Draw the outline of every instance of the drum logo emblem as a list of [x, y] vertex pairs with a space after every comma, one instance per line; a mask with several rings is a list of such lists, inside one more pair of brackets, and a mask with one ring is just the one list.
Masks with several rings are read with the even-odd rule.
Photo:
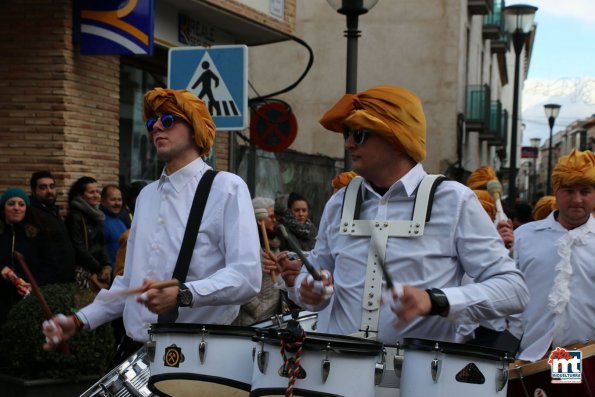
[[582, 358], [581, 351], [577, 350], [568, 350], [558, 347], [551, 352], [548, 361], [551, 367], [551, 383], [581, 383], [582, 379]]
[[181, 348], [174, 344], [170, 346], [166, 347], [165, 352], [163, 356], [164, 365], [167, 367], [174, 367], [178, 368], [180, 363], [185, 361], [185, 359]]

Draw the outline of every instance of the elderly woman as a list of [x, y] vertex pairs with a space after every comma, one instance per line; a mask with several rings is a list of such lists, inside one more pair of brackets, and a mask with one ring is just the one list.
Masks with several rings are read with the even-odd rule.
[[[287, 209], [281, 215], [279, 223], [285, 227], [288, 234], [292, 236], [294, 240], [298, 243], [299, 247], [303, 251], [310, 251], [314, 246], [318, 230], [316, 226], [309, 218], [309, 205], [306, 198], [293, 192], [289, 194], [287, 201]], [[280, 251], [292, 250], [280, 232], [279, 237], [281, 241]]]
[[35, 280], [41, 286], [53, 282], [56, 276], [56, 261], [50, 248], [49, 237], [44, 227], [40, 224], [31, 211], [29, 198], [24, 191], [18, 188], [10, 188], [2, 195], [0, 201], [0, 207], [2, 211], [0, 218], [0, 269], [3, 277], [0, 278], [0, 325], [4, 322], [11, 307], [30, 291], [29, 281], [19, 263], [15, 258], [15, 252], [21, 253]]
[[93, 177], [83, 176], [75, 181], [69, 190], [68, 199], [69, 210], [65, 222], [75, 250], [77, 267], [76, 273], [77, 283], [95, 290], [108, 287], [111, 280], [111, 268], [110, 260], [105, 248], [103, 230], [104, 213], [99, 209], [99, 205], [101, 197], [97, 182]]

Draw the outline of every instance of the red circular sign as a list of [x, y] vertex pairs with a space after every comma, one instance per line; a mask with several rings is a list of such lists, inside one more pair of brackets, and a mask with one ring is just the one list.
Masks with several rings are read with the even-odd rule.
[[282, 102], [268, 102], [251, 111], [250, 136], [255, 145], [264, 150], [274, 152], [282, 151], [289, 147], [293, 142], [297, 134], [297, 120], [289, 105]]

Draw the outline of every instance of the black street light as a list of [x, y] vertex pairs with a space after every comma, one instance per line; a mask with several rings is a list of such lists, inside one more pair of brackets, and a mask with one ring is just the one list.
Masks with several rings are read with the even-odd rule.
[[547, 187], [546, 194], [549, 195], [551, 194], [551, 182], [552, 160], [552, 152], [553, 130], [555, 120], [559, 114], [561, 105], [555, 104], [545, 104], [544, 107], [545, 113], [548, 120], [549, 125], [550, 129], [549, 138], [548, 159], [547, 172]]
[[[326, 0], [331, 7], [341, 14], [346, 15], [347, 23], [347, 30], [344, 32], [347, 39], [347, 55], [346, 78], [346, 93], [356, 93], [357, 89], [357, 71], [358, 49], [358, 39], [361, 32], [358, 28], [358, 24], [359, 16], [366, 13], [375, 6], [378, 0]], [[351, 158], [348, 152], [345, 150], [344, 161], [344, 170], [347, 171], [351, 170]]]
[[537, 137], [535, 138], [531, 138], [530, 141], [531, 145], [534, 149], [533, 166], [533, 170], [532, 193], [532, 203], [536, 202], [537, 198], [537, 182], [536, 165], [539, 152], [539, 148], [541, 140], [542, 139]]
[[518, 116], [519, 96], [520, 56], [527, 37], [531, 31], [535, 14], [537, 10], [535, 6], [519, 4], [505, 7], [504, 9], [505, 21], [508, 32], [512, 38], [515, 55], [515, 66], [513, 96], [512, 125], [511, 131], [510, 150], [509, 178], [508, 201], [510, 208], [514, 207], [516, 195], [516, 175]]

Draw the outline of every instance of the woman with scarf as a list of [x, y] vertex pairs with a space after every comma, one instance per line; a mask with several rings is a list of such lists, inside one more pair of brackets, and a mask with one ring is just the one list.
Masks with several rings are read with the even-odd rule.
[[99, 209], [100, 198], [100, 190], [95, 179], [87, 176], [83, 176], [74, 182], [69, 191], [68, 197], [69, 209], [65, 222], [76, 253], [76, 280], [79, 285], [87, 287], [94, 291], [103, 288], [107, 288], [111, 280], [111, 269], [110, 260], [105, 248], [102, 222], [106, 215]]
[[[287, 201], [287, 208], [281, 215], [279, 223], [285, 227], [288, 234], [292, 236], [302, 251], [310, 251], [314, 246], [318, 230], [315, 224], [308, 218], [309, 212], [309, 205], [306, 198], [293, 192], [289, 194]], [[293, 251], [280, 232], [278, 234], [281, 241], [280, 248], [281, 251]]]
[[31, 292], [31, 287], [29, 281], [19, 263], [15, 258], [15, 251], [21, 253], [39, 287], [56, 281], [57, 274], [56, 267], [56, 260], [51, 249], [49, 237], [47, 231], [34, 215], [30, 206], [29, 198], [24, 191], [18, 188], [10, 188], [0, 197], [0, 207], [2, 211], [0, 217], [0, 268], [2, 276], [0, 280], [0, 325], [4, 322], [11, 307], [22, 298]]

